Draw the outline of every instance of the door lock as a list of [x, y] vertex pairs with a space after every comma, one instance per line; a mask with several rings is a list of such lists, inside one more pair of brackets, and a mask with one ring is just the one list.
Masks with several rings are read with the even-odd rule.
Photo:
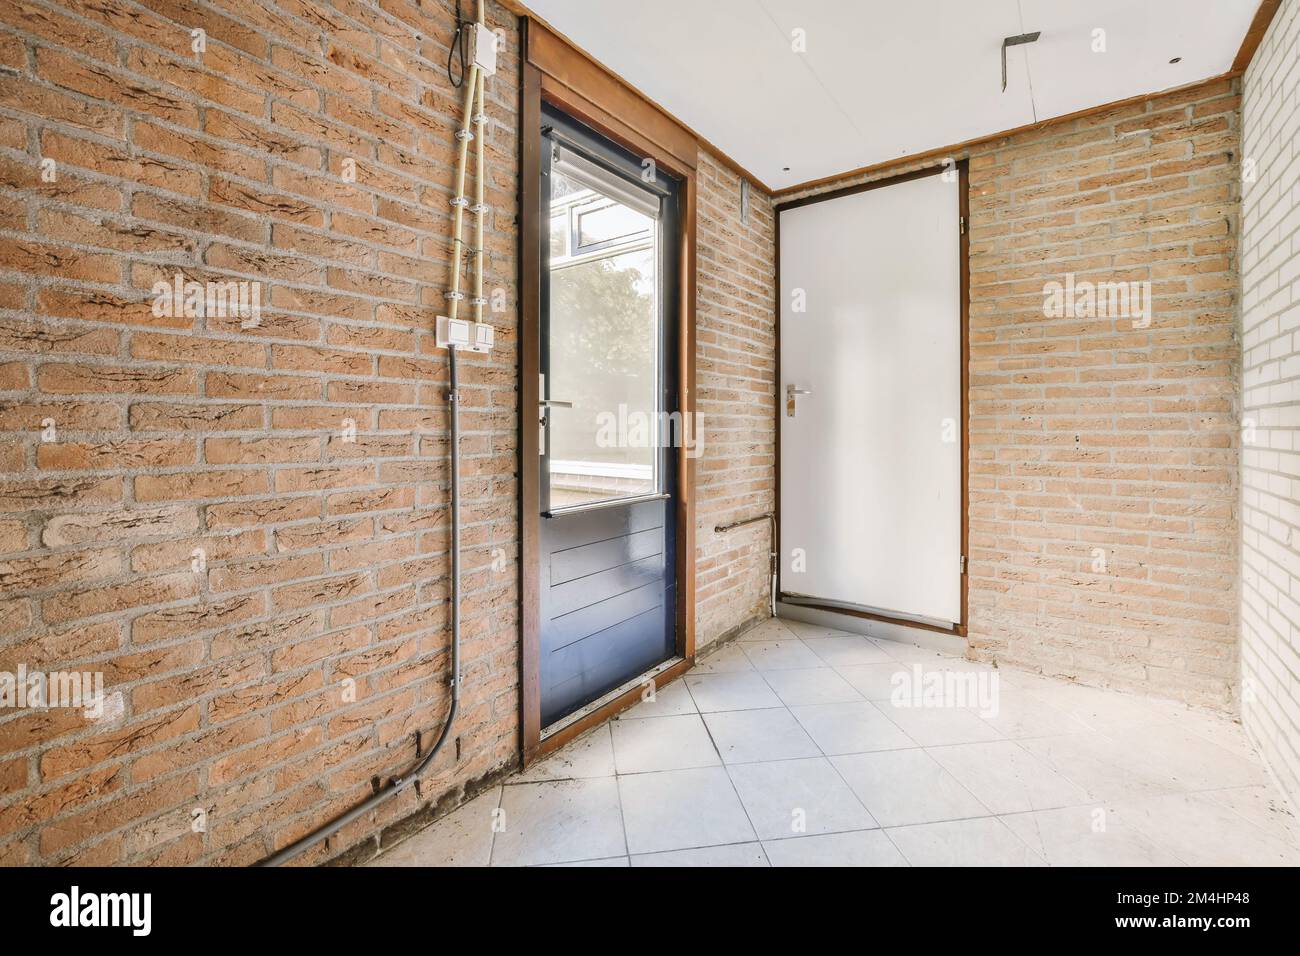
[[574, 408], [574, 403], [570, 401], [566, 401], [547, 399], [543, 399], [538, 402], [539, 408], [539, 424], [545, 424], [546, 413], [546, 409], [551, 408]]
[[792, 384], [787, 386], [786, 392], [787, 392], [786, 404], [788, 417], [795, 417], [796, 409], [796, 396], [801, 395], [812, 395], [812, 389], [799, 388]]
[[[544, 454], [545, 437], [544, 432], [546, 421], [546, 409], [551, 407], [560, 408], [573, 408], [573, 402], [549, 399], [539, 399], [539, 426], [542, 432], [539, 443], [539, 453]], [[539, 373], [538, 396], [546, 395], [546, 378], [545, 373]]]

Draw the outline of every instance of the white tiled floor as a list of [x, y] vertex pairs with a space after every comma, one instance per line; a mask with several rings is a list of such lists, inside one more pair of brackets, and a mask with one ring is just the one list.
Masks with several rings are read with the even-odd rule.
[[1300, 830], [1236, 723], [1171, 704], [1005, 670], [997, 672], [998, 713], [973, 706], [897, 707], [890, 703], [894, 674], [922, 665], [923, 673], [993, 673], [991, 669], [909, 645], [790, 622], [769, 620], [704, 659], [689, 675], [544, 761], [480, 796], [380, 856], [369, 865], [809, 866], [984, 865], [1300, 865]]

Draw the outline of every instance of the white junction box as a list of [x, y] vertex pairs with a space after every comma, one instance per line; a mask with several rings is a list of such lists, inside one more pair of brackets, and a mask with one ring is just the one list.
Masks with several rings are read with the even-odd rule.
[[471, 62], [482, 70], [485, 76], [492, 76], [496, 73], [497, 51], [497, 35], [485, 25], [476, 23], [470, 32]]
[[486, 323], [478, 323], [468, 319], [458, 318], [454, 320], [444, 316], [438, 316], [436, 328], [436, 345], [440, 348], [454, 347], [461, 351], [480, 353], [488, 353], [494, 345], [494, 328]]

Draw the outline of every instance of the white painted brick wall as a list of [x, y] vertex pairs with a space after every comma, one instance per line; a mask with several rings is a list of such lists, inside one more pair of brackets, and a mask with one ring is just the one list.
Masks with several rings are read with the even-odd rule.
[[1300, 804], [1300, 0], [1285, 0], [1245, 76], [1243, 94], [1243, 173], [1241, 246], [1243, 381], [1242, 711], [1244, 723], [1294, 804]]

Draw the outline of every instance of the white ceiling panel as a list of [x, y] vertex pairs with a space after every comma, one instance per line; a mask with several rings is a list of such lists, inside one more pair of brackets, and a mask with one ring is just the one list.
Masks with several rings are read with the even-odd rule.
[[[1026, 47], [1039, 119], [1060, 116], [1100, 104], [1184, 85], [1229, 71], [1258, 5], [1254, 0], [1138, 0], [1070, 0], [1021, 0], [1026, 23], [1048, 23], [1039, 42]], [[1095, 30], [1104, 30], [1105, 52], [1093, 52]]]
[[[967, 140], [1128, 97], [1167, 89], [1220, 74], [1229, 68], [1259, 3], [1255, 0], [525, 0], [534, 13], [775, 189]], [[1000, 50], [1003, 37], [1041, 30], [1039, 42], [1008, 50], [1008, 88], [1001, 91]], [[1104, 30], [1105, 52], [1094, 52], [1098, 30]], [[794, 50], [797, 30], [806, 43], [803, 51]]]

